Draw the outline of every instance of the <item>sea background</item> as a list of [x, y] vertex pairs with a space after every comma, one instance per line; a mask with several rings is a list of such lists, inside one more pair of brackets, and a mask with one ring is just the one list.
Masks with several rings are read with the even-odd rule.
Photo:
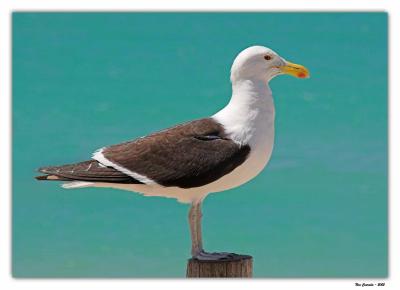
[[184, 277], [190, 246], [187, 219], [188, 207], [173, 200], [111, 189], [94, 189], [64, 190], [55, 182], [39, 182], [34, 179], [36, 167], [86, 161], [97, 148], [135, 138], [178, 123], [211, 115], [224, 106], [230, 98], [229, 68], [234, 58], [242, 49], [255, 44], [269, 46], [286, 59], [308, 66], [312, 78], [303, 80], [282, 75], [271, 82], [276, 108], [276, 135], [274, 153], [266, 169], [256, 178], [241, 187], [209, 196], [204, 203], [203, 233], [206, 249], [213, 251], [231, 251], [254, 256], [254, 277], [386, 277], [388, 273], [387, 182], [387, 117], [388, 95], [387, 13], [181, 13], [14, 13], [12, 23], [13, 124], [12, 273], [14, 277]]

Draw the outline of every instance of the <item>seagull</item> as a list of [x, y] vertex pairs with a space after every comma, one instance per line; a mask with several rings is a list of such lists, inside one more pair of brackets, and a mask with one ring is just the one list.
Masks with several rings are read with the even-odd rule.
[[202, 203], [208, 194], [227, 190], [240, 186], [257, 176], [268, 163], [273, 149], [275, 110], [272, 94], [269, 83], [275, 76], [286, 74], [299, 78], [309, 78], [309, 71], [303, 66], [289, 62], [267, 47], [261, 46], [251, 46], [240, 52], [235, 59], [231, 68], [230, 78], [232, 86], [232, 93], [229, 103], [222, 109], [212, 116], [191, 121], [123, 143], [104, 147], [94, 152], [90, 160], [72, 164], [39, 168], [38, 172], [46, 174], [35, 178], [39, 180], [63, 181], [63, 187], [69, 189], [89, 187], [104, 187], [132, 191], [148, 196], [159, 196], [176, 199], [182, 203], [191, 204], [188, 216], [192, 243], [191, 248], [192, 258], [199, 260], [226, 260], [237, 254], [222, 252], [206, 252], [203, 247], [201, 224], [202, 213], [201, 209]]

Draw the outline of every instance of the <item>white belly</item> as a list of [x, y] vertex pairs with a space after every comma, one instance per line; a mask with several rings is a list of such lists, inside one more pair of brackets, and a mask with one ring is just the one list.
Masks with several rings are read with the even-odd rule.
[[230, 173], [226, 175], [214, 182], [204, 187], [208, 189], [211, 192], [217, 192], [227, 190], [241, 185], [247, 182], [257, 176], [264, 168], [267, 164], [271, 156], [272, 151], [273, 147], [273, 140], [268, 140], [263, 144], [258, 144], [261, 146], [252, 149], [247, 160]]

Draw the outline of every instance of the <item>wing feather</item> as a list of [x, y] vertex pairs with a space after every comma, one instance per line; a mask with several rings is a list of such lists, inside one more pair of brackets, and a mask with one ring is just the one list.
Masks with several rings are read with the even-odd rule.
[[[60, 166], [53, 166], [40, 168], [37, 170], [48, 175], [44, 177], [42, 176], [37, 177], [37, 179], [42, 180], [68, 180], [66, 181], [75, 180], [83, 181], [102, 182], [132, 183], [142, 183], [129, 176], [113, 168], [103, 166], [95, 160], [89, 160], [87, 161], [81, 162], [73, 164], [69, 164]], [[60, 177], [57, 179], [48, 177], [53, 176]]]

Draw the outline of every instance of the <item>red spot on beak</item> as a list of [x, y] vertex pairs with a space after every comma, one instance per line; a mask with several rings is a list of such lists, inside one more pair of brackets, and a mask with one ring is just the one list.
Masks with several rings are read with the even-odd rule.
[[300, 78], [305, 78], [306, 76], [306, 74], [301, 72], [296, 75]]

